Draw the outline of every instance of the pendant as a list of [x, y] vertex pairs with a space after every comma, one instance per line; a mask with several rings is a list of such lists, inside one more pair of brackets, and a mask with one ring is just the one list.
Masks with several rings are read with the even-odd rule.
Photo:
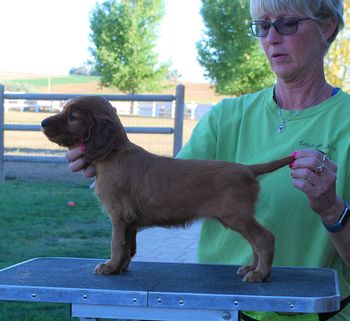
[[278, 126], [277, 131], [279, 133], [283, 133], [285, 131], [286, 127], [285, 123], [283, 122]]

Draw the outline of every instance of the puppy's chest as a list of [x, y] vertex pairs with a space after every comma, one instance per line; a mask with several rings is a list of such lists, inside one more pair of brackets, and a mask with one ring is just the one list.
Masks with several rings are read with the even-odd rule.
[[101, 201], [106, 199], [106, 200], [120, 193], [120, 188], [116, 185], [118, 184], [114, 184], [107, 179], [97, 179], [95, 185], [95, 192], [97, 196]]
[[111, 206], [116, 203], [123, 202], [127, 201], [130, 197], [130, 193], [129, 193], [127, 184], [117, 177], [112, 178], [107, 176], [99, 178], [97, 177], [95, 187], [95, 193], [101, 202], [106, 206]]

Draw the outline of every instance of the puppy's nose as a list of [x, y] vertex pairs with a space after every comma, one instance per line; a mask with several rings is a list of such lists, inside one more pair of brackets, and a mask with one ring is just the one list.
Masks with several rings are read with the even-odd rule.
[[42, 120], [41, 124], [42, 128], [44, 128], [48, 126], [49, 125], [49, 121], [46, 117], [46, 119]]

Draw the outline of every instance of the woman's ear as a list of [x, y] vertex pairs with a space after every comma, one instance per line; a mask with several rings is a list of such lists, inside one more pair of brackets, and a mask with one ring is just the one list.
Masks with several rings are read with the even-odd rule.
[[113, 121], [101, 118], [94, 118], [91, 124], [90, 128], [89, 137], [85, 143], [86, 147], [86, 151], [84, 157], [90, 162], [103, 159], [107, 157], [110, 153], [116, 146], [118, 134], [118, 129], [115, 125]]
[[328, 45], [329, 45], [331, 41], [330, 41], [337, 30], [338, 26], [338, 23], [336, 19], [334, 18], [328, 18], [323, 24], [322, 22], [321, 28], [322, 34]]

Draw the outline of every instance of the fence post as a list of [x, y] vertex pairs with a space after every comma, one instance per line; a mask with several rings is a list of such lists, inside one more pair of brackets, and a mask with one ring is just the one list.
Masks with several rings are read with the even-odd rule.
[[4, 183], [4, 91], [5, 89], [4, 85], [0, 84], [0, 183]]
[[152, 105], [152, 117], [155, 118], [157, 113], [157, 106], [156, 102], [153, 102]]
[[174, 137], [173, 156], [175, 157], [182, 147], [183, 131], [184, 112], [184, 108], [185, 102], [184, 103], [185, 90], [185, 86], [181, 84], [179, 84], [176, 88], [175, 114], [174, 127]]

